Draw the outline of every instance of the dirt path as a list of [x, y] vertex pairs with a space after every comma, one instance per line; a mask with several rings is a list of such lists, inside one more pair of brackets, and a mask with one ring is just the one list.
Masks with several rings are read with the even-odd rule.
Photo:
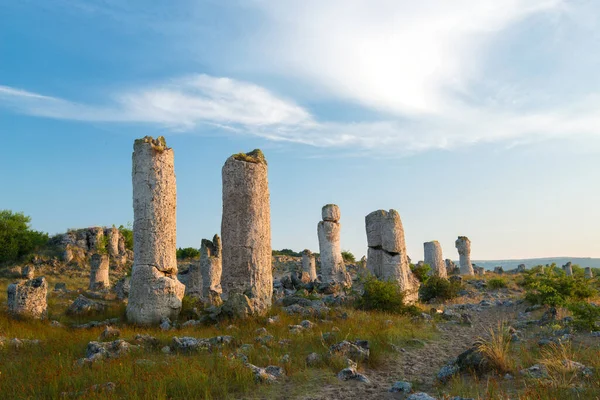
[[490, 328], [497, 326], [499, 321], [508, 320], [514, 320], [518, 311], [516, 306], [495, 306], [481, 311], [468, 311], [472, 319], [473, 326], [460, 325], [447, 322], [438, 324], [440, 334], [434, 340], [428, 341], [421, 347], [408, 347], [394, 355], [388, 362], [376, 369], [367, 369], [359, 371], [369, 378], [370, 384], [351, 381], [324, 385], [318, 392], [305, 396], [296, 397], [297, 399], [314, 400], [328, 399], [339, 400], [351, 399], [355, 400], [370, 399], [399, 399], [400, 395], [388, 392], [395, 381], [405, 381], [412, 382], [415, 390], [426, 392], [435, 396], [436, 390], [436, 376], [441, 367], [473, 345], [477, 338]]

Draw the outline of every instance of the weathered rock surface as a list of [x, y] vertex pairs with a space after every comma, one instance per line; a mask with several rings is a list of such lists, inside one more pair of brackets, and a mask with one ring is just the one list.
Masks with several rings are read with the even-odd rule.
[[405, 300], [409, 302], [413, 302], [417, 300], [418, 294], [418, 281], [410, 270], [407, 254], [403, 228], [399, 213], [395, 210], [379, 210], [366, 215], [365, 220], [368, 246], [367, 261], [367, 269], [379, 279], [384, 280], [392, 280], [397, 281], [401, 288], [405, 293]]
[[570, 262], [568, 262], [562, 267], [564, 272], [565, 272], [566, 276], [573, 276], [572, 263]]
[[455, 243], [457, 249], [459, 254], [460, 274], [463, 275], [474, 275], [474, 271], [472, 266], [470, 257], [471, 247], [471, 243], [467, 236], [459, 236]]
[[177, 279], [176, 240], [176, 187], [173, 150], [167, 147], [164, 138], [160, 137], [156, 140], [148, 137], [134, 141], [132, 181], [133, 185], [134, 229], [134, 259], [127, 311], [128, 321], [138, 324], [158, 324], [165, 317], [175, 319], [180, 311], [185, 288]]
[[306, 249], [302, 253], [302, 271], [307, 274], [311, 282], [317, 280], [315, 257], [313, 253], [310, 250]]
[[[221, 285], [225, 302], [232, 302], [227, 308], [237, 315], [243, 315], [248, 313], [262, 315], [270, 309], [272, 302], [273, 279], [271, 265], [271, 252], [270, 201], [267, 163], [261, 151], [255, 150], [251, 153], [234, 155], [228, 158], [222, 170], [223, 190], [223, 208], [221, 229], [222, 239], [222, 272]], [[238, 311], [233, 308], [238, 305], [243, 308]], [[243, 295], [248, 301], [239, 301]]]
[[102, 227], [92, 227], [83, 229], [71, 230], [53, 240], [52, 243], [62, 249], [62, 258], [64, 262], [69, 263], [73, 261], [82, 263], [92, 255], [96, 253], [107, 254], [109, 255], [110, 264], [117, 267], [122, 266], [133, 260], [133, 252], [126, 249], [125, 238], [119, 229], [114, 227], [100, 228]]
[[592, 279], [593, 277], [593, 273], [591, 269], [591, 267], [585, 267], [584, 273], [584, 277], [587, 279]]
[[90, 277], [89, 290], [98, 290], [107, 289], [110, 287], [109, 274], [109, 259], [108, 255], [104, 254], [100, 254], [96, 253], [91, 256], [90, 263], [91, 270], [90, 273]]
[[351, 286], [351, 279], [346, 269], [341, 252], [340, 241], [340, 235], [341, 225], [339, 221], [341, 214], [338, 206], [334, 204], [327, 204], [322, 209], [322, 216], [323, 220], [318, 223], [318, 236], [320, 252], [321, 268], [321, 279], [323, 283], [332, 283], [339, 284], [343, 286]]
[[39, 277], [34, 279], [28, 280], [23, 282], [13, 283], [8, 286], [7, 293], [8, 312], [14, 317], [41, 319], [47, 318], [47, 283], [44, 277]]
[[442, 249], [440, 243], [437, 241], [424, 242], [424, 263], [429, 265], [433, 274], [443, 278], [447, 277], [446, 265], [443, 259], [442, 254]]
[[103, 312], [107, 309], [107, 305], [101, 302], [89, 299], [82, 295], [79, 295], [68, 308], [66, 312], [70, 315], [83, 315]]
[[110, 342], [97, 342], [95, 341], [89, 342], [86, 351], [86, 357], [78, 360], [78, 364], [82, 365], [112, 358], [117, 358], [135, 349], [139, 348], [138, 346], [132, 345], [125, 341], [120, 339]]
[[202, 280], [202, 298], [206, 303], [218, 305], [222, 302], [220, 296], [222, 292], [221, 284], [222, 268], [222, 262], [221, 241], [219, 236], [215, 234], [212, 241], [204, 239], [202, 240], [200, 252], [200, 265]]
[[23, 267], [22, 271], [22, 275], [23, 279], [27, 279], [30, 280], [34, 278], [35, 274], [35, 267], [31, 265], [26, 265], [28, 266]]

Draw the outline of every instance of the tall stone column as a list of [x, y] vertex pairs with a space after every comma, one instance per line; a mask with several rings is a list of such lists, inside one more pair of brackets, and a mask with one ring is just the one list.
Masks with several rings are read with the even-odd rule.
[[91, 256], [90, 261], [90, 277], [89, 290], [99, 290], [106, 289], [110, 287], [109, 275], [109, 259], [108, 255], [95, 253]]
[[134, 141], [133, 164], [132, 172], [134, 219], [133, 229], [134, 239], [134, 259], [127, 311], [127, 317], [130, 322], [141, 324], [157, 324], [164, 318], [176, 318], [181, 309], [185, 288], [177, 278], [176, 241], [176, 183], [174, 167], [174, 154], [172, 149], [167, 147], [163, 137], [155, 139], [148, 137]]
[[115, 227], [107, 228], [104, 234], [108, 237], [108, 242], [107, 249], [109, 256], [114, 258], [119, 255], [119, 245], [120, 231]]
[[306, 249], [302, 253], [302, 271], [308, 275], [311, 281], [315, 281], [317, 278], [315, 258], [314, 254], [310, 250]]
[[202, 279], [202, 297], [205, 302], [215, 305], [220, 304], [222, 290], [221, 286], [222, 264], [221, 239], [216, 233], [212, 240], [203, 239], [201, 243], [200, 256], [200, 267]]
[[474, 270], [470, 258], [471, 247], [471, 243], [467, 236], [459, 236], [455, 243], [457, 249], [459, 254], [460, 274], [463, 275], [474, 275]]
[[327, 204], [322, 209], [322, 220], [318, 224], [318, 235], [320, 251], [321, 269], [321, 275], [323, 283], [330, 284], [339, 284], [343, 286], [351, 286], [351, 279], [346, 269], [341, 252], [340, 241], [340, 235], [341, 225], [339, 222], [341, 215], [339, 207], [334, 204]]
[[446, 266], [442, 256], [442, 250], [441, 246], [438, 241], [424, 242], [424, 263], [430, 266], [433, 274], [446, 279], [447, 275]]
[[593, 277], [593, 273], [591, 269], [591, 267], [585, 267], [584, 273], [584, 277], [587, 279], [592, 279]]
[[258, 149], [246, 154], [240, 153], [229, 157], [222, 168], [223, 192], [223, 207], [221, 231], [222, 237], [222, 275], [221, 284], [225, 303], [222, 310], [231, 315], [241, 317], [264, 314], [271, 308], [272, 300], [273, 282], [271, 260], [270, 198], [268, 184], [268, 171], [267, 162], [262, 152]]
[[368, 214], [365, 218], [368, 245], [367, 262], [367, 269], [380, 280], [395, 280], [405, 294], [405, 301], [410, 302], [417, 301], [418, 281], [410, 270], [407, 254], [403, 227], [399, 213], [395, 210], [379, 210]]

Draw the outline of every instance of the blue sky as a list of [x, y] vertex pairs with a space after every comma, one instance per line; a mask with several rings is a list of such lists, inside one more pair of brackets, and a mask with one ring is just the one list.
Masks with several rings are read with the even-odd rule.
[[600, 4], [584, 0], [430, 0], [419, 2], [401, 0], [259, 1], [102, 1], [58, 0], [0, 2], [0, 132], [4, 149], [0, 164], [5, 189], [0, 192], [0, 207], [22, 211], [32, 216], [34, 227], [54, 234], [72, 227], [123, 224], [133, 220], [131, 200], [131, 154], [135, 137], [164, 135], [175, 151], [178, 188], [178, 246], [195, 246], [220, 230], [222, 164], [230, 154], [261, 147], [269, 160], [273, 247], [318, 250], [316, 228], [322, 204], [338, 203], [342, 211], [342, 247], [362, 256], [366, 251], [364, 216], [375, 209], [397, 209], [402, 215], [410, 258], [422, 259], [423, 241], [440, 240], [446, 257], [456, 258], [454, 239], [462, 234], [471, 237], [473, 259], [600, 255], [597, 228], [600, 224], [600, 51]]

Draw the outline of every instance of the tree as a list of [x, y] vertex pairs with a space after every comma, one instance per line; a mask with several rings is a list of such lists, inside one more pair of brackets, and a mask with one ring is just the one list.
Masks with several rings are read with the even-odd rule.
[[31, 220], [30, 216], [26, 216], [21, 212], [16, 213], [9, 210], [2, 210], [0, 213], [0, 262], [10, 262], [19, 260], [37, 250], [48, 242], [48, 237], [47, 233], [32, 230], [29, 225]]
[[344, 262], [350, 263], [352, 263], [356, 262], [355, 256], [349, 250], [345, 250], [341, 252]]

